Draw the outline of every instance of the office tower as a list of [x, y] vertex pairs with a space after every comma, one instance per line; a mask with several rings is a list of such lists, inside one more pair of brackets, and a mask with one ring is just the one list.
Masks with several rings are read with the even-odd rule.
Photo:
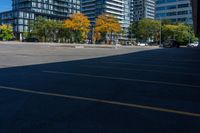
[[156, 0], [156, 19], [167, 19], [172, 21], [173, 22], [186, 22], [184, 23], [192, 24], [192, 10], [190, 2], [190, 0]]
[[131, 0], [130, 16], [131, 22], [135, 22], [140, 20], [144, 18], [156, 19], [155, 18], [155, 0]]

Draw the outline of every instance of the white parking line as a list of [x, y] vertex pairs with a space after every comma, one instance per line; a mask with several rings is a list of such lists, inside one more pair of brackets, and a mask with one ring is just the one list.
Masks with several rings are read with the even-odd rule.
[[[164, 58], [166, 57], [161, 57], [161, 55], [157, 55], [156, 57], [134, 57], [130, 59], [133, 60], [140, 60], [155, 61], [159, 61], [170, 62], [174, 62], [178, 63], [176, 62], [181, 63], [196, 63], [200, 62], [200, 60], [188, 59], [189, 60], [185, 59], [173, 59], [175, 58], [168, 59]], [[120, 62], [121, 61], [125, 61], [123, 60], [118, 60], [120, 59], [116, 60], [119, 61]]]
[[198, 73], [188, 73], [176, 72], [162, 71], [158, 70], [142, 69], [129, 68], [125, 68], [113, 67], [101, 66], [87, 65], [82, 65], [80, 67], [96, 68], [109, 69], [125, 70], [132, 71], [148, 72], [150, 72], [162, 73], [173, 74], [178, 74], [192, 76], [200, 76], [200, 74]]
[[136, 82], [140, 82], [152, 84], [157, 84], [168, 85], [173, 86], [184, 87], [199, 88], [200, 88], [200, 86], [196, 85], [187, 84], [175, 83], [168, 82], [158, 81], [145, 80], [137, 79], [126, 78], [120, 77], [114, 77], [104, 76], [94, 75], [82, 73], [73, 73], [67, 72], [51, 71], [43, 71], [41, 72], [52, 74], [70, 75], [75, 76], [79, 76], [93, 78], [100, 78], [114, 80], [132, 81]]
[[173, 66], [167, 65], [156, 65], [142, 64], [138, 64], [134, 63], [124, 62], [110, 61], [105, 61], [101, 63], [113, 64], [126, 65], [137, 66], [141, 66], [154, 67], [160, 67], [171, 68], [184, 69], [189, 69], [186, 67]]
[[16, 88], [3, 86], [0, 86], [0, 89], [13, 91], [25, 93], [41, 95], [50, 96], [65, 98], [74, 100], [78, 100], [94, 102], [108, 104], [122, 106], [133, 108], [148, 110], [158, 111], [160, 112], [171, 113], [181, 115], [195, 117], [200, 117], [200, 113], [195, 113], [182, 111], [170, 109], [161, 108], [157, 107], [142, 105], [138, 104], [122, 103], [124, 102], [112, 101], [108, 100], [100, 99], [85, 97], [81, 97], [77, 96], [69, 95], [60, 94], [47, 92], [37, 91], [25, 89]]

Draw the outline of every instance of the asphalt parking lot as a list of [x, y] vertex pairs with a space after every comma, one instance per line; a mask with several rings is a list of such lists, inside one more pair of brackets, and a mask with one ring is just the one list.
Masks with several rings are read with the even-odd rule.
[[40, 45], [0, 45], [0, 133], [162, 133], [200, 133], [200, 49], [182, 48], [163, 49], [155, 47], [144, 47], [122, 48], [115, 49], [101, 48], [79, 49], [60, 47], [52, 47]]

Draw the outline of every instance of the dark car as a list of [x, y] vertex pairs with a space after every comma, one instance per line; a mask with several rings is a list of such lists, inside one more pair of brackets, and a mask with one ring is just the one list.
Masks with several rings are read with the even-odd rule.
[[180, 44], [175, 40], [168, 40], [162, 43], [164, 44], [162, 46], [165, 48], [175, 48], [173, 47], [179, 48]]
[[9, 41], [16, 41], [16, 38], [14, 36], [13, 38], [8, 40]]
[[24, 42], [38, 42], [40, 41], [36, 38], [30, 37], [31, 38], [27, 38], [22, 41]]

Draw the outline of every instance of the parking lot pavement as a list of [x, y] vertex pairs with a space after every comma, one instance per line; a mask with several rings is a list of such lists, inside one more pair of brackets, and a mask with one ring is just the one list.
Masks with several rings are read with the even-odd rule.
[[156, 49], [159, 47], [131, 47], [115, 49], [116, 48], [104, 48], [106, 47], [98, 48], [69, 48], [64, 45], [65, 46], [59, 45], [38, 44], [23, 44], [19, 43], [15, 44], [11, 43], [12, 44], [1, 44], [0, 42], [0, 68], [10, 67], [17, 66], [31, 65], [48, 63], [57, 62], [61, 62], [68, 61], [85, 59], [101, 57], [124, 54], [137, 51], [146, 50]]
[[[0, 56], [0, 60], [7, 58], [10, 60], [12, 55], [16, 55], [15, 62], [6, 61], [11, 66], [6, 68], [5, 62], [1, 62], [3, 67], [0, 70], [0, 133], [42, 133], [46, 132], [51, 133], [64, 133], [68, 132], [73, 133], [134, 133], [142, 133], [146, 132], [151, 133], [189, 133], [200, 133], [200, 58], [199, 49], [189, 49], [185, 48], [175, 49], [142, 48], [126, 49], [75, 49], [51, 48], [31, 45], [31, 48], [20, 46], [9, 48], [3, 46], [5, 53], [1, 49]], [[24, 62], [21, 60], [26, 58], [18, 55], [20, 53], [29, 54]], [[10, 49], [17, 49], [15, 52]], [[21, 66], [19, 62], [22, 62]]]

